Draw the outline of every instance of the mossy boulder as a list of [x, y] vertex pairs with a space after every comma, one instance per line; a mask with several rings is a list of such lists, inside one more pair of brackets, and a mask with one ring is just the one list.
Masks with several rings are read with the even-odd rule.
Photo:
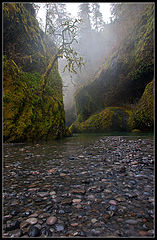
[[125, 108], [113, 107], [110, 107], [106, 108], [102, 111], [89, 117], [88, 119], [82, 122], [79, 121], [80, 116], [70, 127], [70, 129], [73, 133], [86, 132], [98, 132], [117, 131], [125, 131], [129, 130], [128, 120], [130, 115], [132, 114], [132, 111], [130, 110], [126, 110]]
[[134, 133], [138, 133], [142, 131], [138, 129], [134, 129], [130, 132]]
[[33, 8], [31, 4], [15, 3], [6, 3], [3, 5], [4, 27], [5, 25], [3, 36], [4, 43], [3, 70], [3, 131], [4, 141], [11, 142], [34, 141], [53, 139], [65, 136], [66, 132], [65, 127], [65, 116], [62, 92], [62, 80], [58, 72], [57, 62], [50, 74], [44, 92], [41, 89], [42, 75], [45, 71], [51, 57], [54, 53], [54, 43], [45, 37], [43, 33], [39, 28], [38, 22], [35, 18]]
[[132, 129], [146, 130], [150, 130], [152, 131], [154, 127], [154, 80], [147, 84], [147, 85], [143, 94], [139, 102], [135, 108], [132, 115], [131, 115], [129, 119], [129, 123]]

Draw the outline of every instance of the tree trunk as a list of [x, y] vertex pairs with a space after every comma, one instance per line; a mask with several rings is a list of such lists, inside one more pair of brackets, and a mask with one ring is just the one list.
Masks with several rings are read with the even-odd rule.
[[54, 65], [58, 58], [58, 54], [54, 56], [53, 56], [50, 63], [47, 68], [45, 72], [42, 76], [42, 90], [44, 90], [48, 80], [49, 75], [54, 66]]

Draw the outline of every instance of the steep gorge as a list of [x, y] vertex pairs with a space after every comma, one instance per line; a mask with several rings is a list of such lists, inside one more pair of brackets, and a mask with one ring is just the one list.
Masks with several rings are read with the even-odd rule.
[[[114, 51], [108, 60], [101, 66], [94, 79], [89, 83], [81, 87], [76, 93], [75, 97], [78, 117], [71, 127], [72, 132], [87, 132], [93, 130], [103, 131], [112, 130], [122, 130], [129, 131], [135, 128], [142, 130], [153, 130], [153, 114], [154, 110], [153, 106], [154, 94], [153, 96], [154, 83], [153, 79], [154, 75], [154, 10], [153, 6], [148, 4], [141, 15], [136, 25], [130, 33], [128, 33], [119, 46]], [[151, 101], [142, 105], [142, 99], [147, 98]], [[151, 113], [147, 114], [145, 109], [149, 109], [148, 104], [151, 105]], [[148, 83], [151, 90], [149, 92], [150, 96], [145, 97], [148, 93], [147, 88]], [[137, 111], [144, 112], [146, 114], [138, 114], [138, 120], [137, 117]], [[142, 124], [145, 120], [146, 124]], [[111, 117], [107, 117], [108, 114]], [[140, 111], [138, 108], [139, 105]]]

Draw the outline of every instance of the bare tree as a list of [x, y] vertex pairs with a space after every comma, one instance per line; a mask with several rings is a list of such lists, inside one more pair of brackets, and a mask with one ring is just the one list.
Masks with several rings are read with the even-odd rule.
[[42, 84], [43, 90], [44, 90], [48, 80], [49, 75], [55, 64], [58, 58], [65, 58], [67, 62], [67, 63], [64, 68], [64, 72], [66, 68], [67, 68], [69, 72], [76, 73], [78, 69], [81, 70], [81, 68], [84, 64], [83, 59], [82, 57], [78, 56], [78, 54], [72, 47], [73, 42], [77, 42], [77, 36], [78, 24], [79, 24], [81, 20], [77, 19], [73, 20], [68, 20], [61, 24], [60, 27], [61, 28], [55, 29], [53, 27], [53, 31], [50, 33], [49, 31], [49, 34], [52, 34], [54, 39], [56, 38], [59, 46], [58, 46], [55, 54], [50, 60], [50, 62], [45, 72], [42, 76]]

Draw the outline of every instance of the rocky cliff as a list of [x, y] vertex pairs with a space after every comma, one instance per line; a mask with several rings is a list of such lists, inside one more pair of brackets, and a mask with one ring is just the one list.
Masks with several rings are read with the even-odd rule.
[[65, 134], [65, 117], [62, 90], [62, 80], [58, 72], [57, 62], [49, 77], [44, 92], [41, 91], [41, 78], [45, 71], [49, 63], [50, 58], [54, 55], [56, 47], [52, 41], [46, 37], [39, 27], [38, 23], [35, 17], [34, 9], [30, 3], [4, 3], [3, 6], [3, 129], [4, 141], [10, 142], [33, 141], [52, 139], [64, 136]]
[[[75, 97], [78, 116], [77, 120], [71, 128], [73, 131], [77, 131], [75, 126], [79, 123], [83, 124], [83, 132], [90, 128], [95, 129], [95, 124], [97, 129], [110, 130], [127, 130], [135, 128], [140, 128], [141, 130], [152, 129], [153, 123], [153, 114], [149, 114], [150, 117], [142, 115], [140, 119], [137, 122], [137, 115], [139, 115], [138, 107], [142, 108], [143, 100], [142, 102], [144, 92], [147, 91], [147, 85], [153, 80], [154, 74], [154, 10], [153, 6], [148, 4], [133, 30], [130, 32], [119, 46], [112, 54], [108, 60], [102, 65], [92, 81], [79, 89], [76, 93]], [[152, 83], [149, 87], [150, 96], [146, 102], [145, 100], [145, 108], [146, 110], [150, 104], [152, 106], [152, 95], [154, 84]], [[107, 121], [106, 115], [109, 115], [108, 119], [108, 123], [104, 124]], [[99, 116], [103, 124], [99, 124]], [[134, 119], [134, 124], [128, 119]], [[146, 124], [140, 123], [140, 121], [146, 121]], [[150, 111], [154, 111], [152, 107]]]

